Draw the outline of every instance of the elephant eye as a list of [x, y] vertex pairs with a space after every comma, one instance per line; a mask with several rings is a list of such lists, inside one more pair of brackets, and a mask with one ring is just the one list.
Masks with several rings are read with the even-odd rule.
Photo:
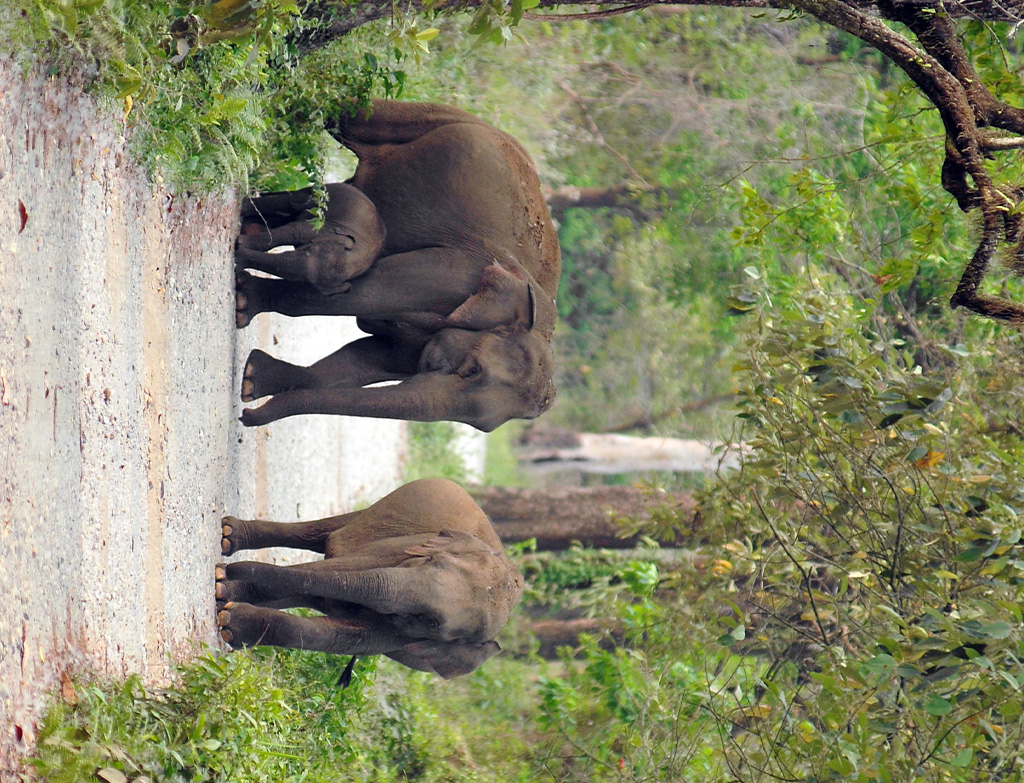
[[475, 357], [468, 357], [458, 369], [458, 374], [463, 378], [472, 378], [478, 375], [482, 372], [482, 367]]

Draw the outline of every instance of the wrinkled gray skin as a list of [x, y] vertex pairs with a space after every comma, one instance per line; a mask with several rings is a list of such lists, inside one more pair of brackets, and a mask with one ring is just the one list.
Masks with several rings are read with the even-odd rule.
[[[347, 184], [328, 184], [326, 188], [328, 198], [323, 217], [323, 226], [318, 230], [313, 227], [312, 220], [315, 203], [310, 189], [287, 193], [269, 194], [258, 199], [244, 199], [242, 207], [243, 232], [236, 243], [236, 263], [241, 266], [258, 269], [285, 279], [306, 281], [323, 295], [337, 294], [351, 289], [348, 281], [366, 271], [382, 251], [385, 233], [384, 226], [372, 202], [357, 189]], [[284, 245], [293, 245], [294, 250], [272, 254], [265, 251]]]
[[[286, 567], [257, 562], [241, 562], [216, 566], [218, 619], [222, 637], [235, 648], [264, 644], [351, 655], [383, 654], [407, 666], [449, 678], [471, 672], [501, 649], [494, 639], [522, 594], [523, 581], [483, 512], [460, 486], [444, 479], [425, 479], [404, 485], [365, 510], [311, 522], [286, 524], [224, 517], [222, 551], [227, 555], [244, 549], [283, 546], [325, 553], [323, 561]], [[304, 606], [324, 613], [324, 617], [298, 617], [279, 610]]]
[[[262, 269], [285, 279], [269, 279], [238, 272], [236, 321], [241, 328], [260, 312], [272, 311], [288, 315], [354, 315], [367, 336], [308, 367], [297, 367], [254, 350], [247, 361], [242, 388], [243, 402], [271, 396], [261, 407], [245, 410], [241, 421], [251, 427], [298, 414], [321, 413], [432, 421], [461, 420], [487, 432], [511, 418], [535, 418], [553, 402], [551, 336], [556, 318], [554, 303], [560, 269], [558, 242], [530, 158], [514, 139], [462, 110], [438, 105], [375, 100], [372, 113], [342, 120], [327, 129], [358, 156], [360, 162], [350, 184], [368, 197], [384, 224], [383, 249], [368, 270], [325, 293], [310, 279], [309, 265], [296, 259], [256, 263], [246, 246], [236, 254], [239, 265]], [[363, 388], [386, 379], [403, 381], [398, 386]], [[247, 231], [260, 231], [246, 224], [239, 245], [248, 245]], [[262, 199], [253, 199], [253, 209], [263, 213]], [[357, 246], [370, 246], [359, 234], [354, 234]]]

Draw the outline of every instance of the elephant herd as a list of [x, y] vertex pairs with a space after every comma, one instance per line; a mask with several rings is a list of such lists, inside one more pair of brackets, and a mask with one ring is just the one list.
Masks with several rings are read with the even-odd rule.
[[[244, 426], [257, 426], [300, 414], [335, 414], [425, 421], [456, 420], [488, 432], [511, 418], [534, 418], [549, 408], [554, 400], [552, 338], [560, 263], [558, 242], [531, 158], [515, 139], [466, 112], [450, 106], [375, 100], [371, 108], [329, 123], [327, 132], [357, 155], [359, 165], [348, 183], [328, 185], [322, 227], [314, 228], [312, 191], [272, 194], [244, 200], [236, 249], [236, 324], [241, 329], [260, 313], [355, 316], [364, 336], [305, 368], [253, 350], [245, 362], [241, 392], [243, 402], [269, 398], [241, 414]], [[447, 678], [471, 672], [499, 649], [494, 639], [522, 594], [523, 581], [483, 512], [462, 488], [447, 480], [429, 479], [406, 484], [365, 510], [311, 522], [285, 524], [225, 517], [222, 530], [222, 553], [280, 545], [323, 553], [324, 560], [283, 568], [256, 561], [216, 566], [217, 619], [222, 637], [234, 647], [268, 644], [356, 656], [382, 654], [410, 667]], [[311, 607], [323, 616], [297, 616], [280, 611], [292, 607]]]

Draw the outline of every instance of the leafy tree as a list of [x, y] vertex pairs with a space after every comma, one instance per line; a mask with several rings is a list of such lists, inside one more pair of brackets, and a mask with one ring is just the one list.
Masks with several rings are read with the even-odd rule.
[[[950, 303], [993, 318], [1016, 321], [1024, 320], [1024, 307], [1005, 297], [980, 292], [981, 283], [1000, 248], [1015, 256], [1020, 255], [1021, 223], [1017, 213], [1022, 194], [1018, 172], [1005, 174], [990, 158], [1005, 158], [1004, 152], [1020, 148], [1024, 125], [1024, 109], [997, 96], [1012, 88], [1014, 75], [1004, 59], [990, 57], [991, 39], [978, 48], [979, 36], [990, 37], [990, 28], [969, 24], [957, 26], [959, 18], [991, 23], [1020, 22], [1021, 8], [1010, 4], [973, 2], [925, 3], [908, 0], [879, 0], [870, 3], [847, 0], [720, 0], [719, 5], [793, 9], [851, 35], [885, 56], [905, 74], [939, 115], [945, 137], [941, 184], [954, 198], [961, 211], [979, 215], [981, 234]], [[324, 23], [314, 33], [300, 38], [301, 46], [317, 46], [374, 19], [387, 15], [389, 8], [366, 3], [354, 11], [329, 0], [320, 0], [307, 10]], [[506, 10], [504, 4], [470, 3], [475, 15], [470, 29], [482, 39], [500, 42], [513, 38], [513, 28], [525, 16], [558, 21], [558, 15], [526, 14], [526, 3], [515, 2]], [[581, 19], [605, 18], [611, 13], [663, 6], [658, 2], [642, 2], [615, 9], [582, 14]], [[436, 13], [467, 6], [460, 4], [432, 3], [429, 8]], [[538, 4], [547, 8], [562, 5], [561, 0], [551, 0]], [[913, 39], [898, 30], [907, 29]]]

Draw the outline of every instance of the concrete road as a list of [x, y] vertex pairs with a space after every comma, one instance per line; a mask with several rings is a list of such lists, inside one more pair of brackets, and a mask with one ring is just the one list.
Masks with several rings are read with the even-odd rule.
[[219, 558], [219, 519], [226, 513], [297, 521], [343, 511], [381, 496], [398, 484], [405, 429], [398, 423], [323, 417], [292, 418], [255, 431], [237, 423], [240, 365], [253, 345], [295, 362], [317, 359], [347, 341], [355, 328], [341, 319], [276, 320], [264, 315], [245, 331], [234, 329], [231, 251], [238, 210], [232, 193], [209, 199], [170, 197], [128, 160], [120, 112], [100, 111], [82, 92], [39, 77], [26, 80], [9, 64], [0, 60], [0, 781], [15, 780], [19, 754], [31, 745], [44, 698], [66, 672], [119, 676], [138, 671], [151, 683], [166, 679], [172, 662], [192, 654], [198, 641], [215, 644], [213, 567]]

